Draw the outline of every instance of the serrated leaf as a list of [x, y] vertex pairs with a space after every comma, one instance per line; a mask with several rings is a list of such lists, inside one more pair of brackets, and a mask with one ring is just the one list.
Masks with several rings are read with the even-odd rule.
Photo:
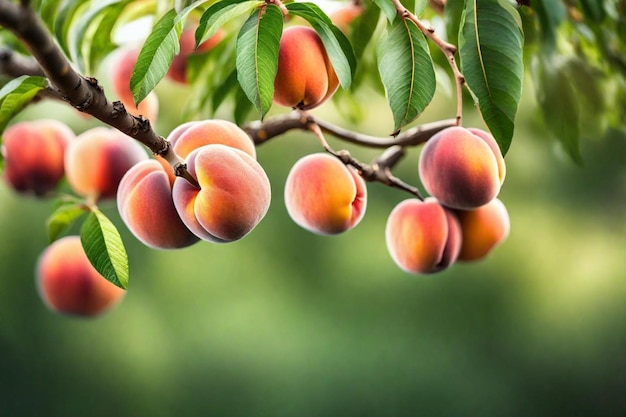
[[278, 63], [278, 52], [283, 23], [283, 15], [280, 9], [274, 5], [268, 5], [262, 10], [258, 10], [246, 21], [238, 34], [236, 48], [236, 65], [238, 81], [250, 102], [254, 104], [262, 119], [271, 106], [274, 92], [274, 84]]
[[319, 35], [323, 43], [329, 58], [342, 87], [345, 89], [349, 88], [355, 73], [357, 62], [351, 45], [345, 34], [332, 23], [329, 18], [318, 6], [313, 3], [305, 2], [299, 3], [291, 3], [286, 6], [290, 14], [300, 16], [309, 22]]
[[259, 8], [265, 1], [250, 0], [223, 0], [215, 3], [204, 12], [201, 18], [195, 34], [196, 43], [196, 47], [208, 39], [216, 33], [219, 28], [229, 21], [240, 16], [250, 14], [253, 10]]
[[577, 164], [582, 165], [582, 157], [580, 151], [580, 111], [575, 88], [567, 72], [563, 70], [561, 62], [544, 58], [533, 61], [533, 72], [537, 100], [545, 122], [549, 130], [560, 142], [566, 152]]
[[380, 9], [386, 16], [390, 23], [391, 23], [396, 19], [397, 15], [397, 11], [393, 3], [389, 0], [373, 0], [373, 1]]
[[47, 227], [49, 241], [52, 242], [56, 240], [59, 236], [73, 224], [73, 222], [86, 212], [86, 208], [82, 205], [74, 203], [68, 203], [60, 206], [51, 214], [46, 223]]
[[119, 233], [114, 224], [101, 212], [98, 209], [92, 208], [91, 212], [81, 227], [80, 236], [82, 245], [88, 258], [97, 271], [108, 280], [120, 288], [125, 289], [128, 287], [129, 272], [127, 254]]
[[12, 80], [3, 86], [0, 90], [0, 132], [3, 132], [10, 120], [32, 101], [39, 91], [43, 90], [47, 85], [47, 78], [38, 76], [22, 76]]
[[156, 86], [166, 74], [174, 56], [180, 52], [179, 40], [186, 17], [192, 10], [209, 0], [198, 0], [178, 13], [174, 8], [161, 17], [146, 40], [140, 52], [131, 77], [130, 86], [135, 104], [138, 105]]
[[463, 13], [459, 36], [459, 50], [461, 61], [461, 69], [479, 107], [482, 117], [498, 143], [503, 155], [508, 151], [513, 135], [515, 117], [521, 96], [523, 73], [523, 34], [521, 30], [521, 20], [515, 9], [505, 0], [468, 0]]
[[386, 31], [380, 40], [377, 49], [378, 67], [394, 120], [394, 130], [398, 130], [415, 120], [431, 101], [436, 87], [436, 80], [432, 62], [424, 35], [410, 19], [397, 19]]

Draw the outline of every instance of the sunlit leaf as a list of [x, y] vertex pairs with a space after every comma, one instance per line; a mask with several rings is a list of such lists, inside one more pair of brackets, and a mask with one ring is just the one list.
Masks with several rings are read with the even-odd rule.
[[394, 21], [397, 16], [397, 11], [394, 5], [391, 1], [392, 0], [373, 0], [373, 1], [380, 9], [386, 16], [390, 23]]
[[425, 37], [416, 25], [408, 19], [397, 19], [387, 30], [380, 40], [377, 48], [378, 68], [385, 88], [388, 101], [393, 114], [394, 122], [394, 130], [398, 130], [415, 120], [431, 101], [436, 87], [436, 78]]
[[10, 120], [35, 98], [36, 95], [47, 86], [47, 78], [38, 76], [21, 76], [10, 81], [0, 89], [0, 132], [3, 132]]
[[244, 15], [248, 15], [255, 9], [264, 4], [264, 1], [250, 0], [223, 0], [215, 3], [204, 12], [201, 18], [195, 34], [196, 46], [201, 44], [215, 34], [220, 27], [230, 20]]
[[262, 119], [271, 106], [274, 92], [274, 80], [277, 72], [278, 62], [278, 52], [283, 23], [283, 15], [280, 9], [274, 5], [268, 5], [262, 10], [255, 12], [244, 24], [237, 37], [236, 58], [237, 77], [240, 85], [251, 103], [253, 103]]
[[468, 0], [462, 18], [459, 37], [459, 49], [461, 61], [461, 69], [468, 85], [477, 101], [482, 117], [498, 143], [503, 155], [508, 151], [513, 135], [515, 117], [521, 96], [523, 73], [523, 60], [522, 56], [523, 38], [520, 18], [516, 10], [505, 0]]
[[91, 212], [81, 227], [80, 236], [82, 245], [91, 263], [99, 273], [112, 283], [123, 289], [128, 288], [129, 272], [127, 254], [119, 233], [114, 224], [101, 212], [98, 209], [92, 208]]

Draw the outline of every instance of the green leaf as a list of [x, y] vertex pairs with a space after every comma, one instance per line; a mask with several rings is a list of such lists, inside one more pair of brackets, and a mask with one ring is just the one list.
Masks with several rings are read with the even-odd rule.
[[389, 0], [373, 0], [374, 2], [387, 17], [390, 23], [391, 23], [396, 19], [397, 15], [397, 11], [393, 3]]
[[386, 31], [380, 39], [377, 49], [378, 66], [382, 81], [385, 87], [387, 98], [394, 117], [394, 130], [397, 131], [417, 118], [430, 102], [434, 94], [436, 86], [436, 80], [432, 62], [424, 35], [410, 19], [397, 19]]
[[110, 1], [98, 3], [84, 14], [80, 18], [73, 29], [74, 34], [71, 51], [74, 62], [78, 64], [82, 72], [90, 74], [99, 60], [114, 50], [117, 46], [112, 40], [111, 35], [120, 15], [126, 6], [130, 5], [133, 0], [110, 0]]
[[3, 132], [10, 120], [32, 101], [39, 91], [43, 90], [47, 85], [47, 78], [38, 76], [22, 76], [12, 80], [3, 86], [0, 90], [0, 132]]
[[47, 226], [49, 241], [53, 242], [60, 236], [62, 232], [68, 229], [73, 223], [77, 219], [86, 212], [86, 208], [82, 204], [72, 203], [68, 203], [60, 206], [55, 210], [47, 220], [46, 224]]
[[542, 39], [544, 46], [550, 49], [554, 49], [556, 47], [558, 27], [564, 20], [566, 16], [566, 10], [564, 5], [561, 1], [549, 0], [533, 0], [533, 9], [536, 13], [541, 31]]
[[478, 105], [483, 118], [499, 145], [503, 155], [508, 151], [513, 135], [515, 117], [521, 96], [523, 73], [523, 37], [520, 18], [515, 9], [505, 0], [468, 0], [462, 18], [459, 39], [461, 69]]
[[57, 20], [56, 18], [59, 7], [63, 0], [43, 0], [40, 5], [38, 12], [40, 16], [50, 31], [54, 31], [54, 27]]
[[58, 44], [67, 56], [71, 56], [71, 52], [69, 47], [70, 35], [69, 37], [70, 30], [73, 26], [74, 19], [81, 9], [87, 6], [89, 2], [84, 2], [72, 0], [65, 0], [56, 17], [54, 25], [54, 31]]
[[580, 0], [580, 2], [586, 18], [588, 18], [598, 23], [602, 22], [606, 16], [606, 12], [603, 6], [603, 2], [600, 0]]
[[283, 23], [283, 16], [281, 10], [276, 5], [268, 5], [262, 10], [258, 10], [245, 22], [238, 35], [236, 49], [236, 60], [237, 78], [243, 90], [251, 103], [253, 103], [262, 119], [271, 106], [274, 92], [274, 82], [278, 65], [278, 52]]
[[265, 3], [264, 1], [254, 0], [249, 1], [245, 0], [223, 0], [215, 3], [204, 12], [201, 18], [195, 34], [196, 43], [196, 47], [208, 39], [216, 33], [218, 29], [224, 25], [228, 21], [243, 15], [247, 15]]
[[354, 26], [351, 35], [351, 41], [354, 51], [355, 59], [360, 63], [366, 48], [370, 42], [373, 36], [380, 18], [380, 8], [373, 6], [371, 6], [366, 8], [361, 16], [357, 18], [358, 20]]
[[349, 88], [355, 73], [357, 62], [351, 45], [345, 34], [332, 23], [327, 15], [314, 3], [303, 2], [301, 3], [291, 3], [286, 6], [290, 14], [300, 16], [309, 22], [319, 35], [323, 43], [329, 58], [342, 87], [345, 89]]
[[460, 23], [464, 6], [464, 0], [447, 0], [445, 4], [444, 11], [445, 27], [446, 29], [447, 41], [453, 44], [458, 45], [458, 39]]
[[583, 163], [580, 151], [580, 138], [581, 134], [580, 123], [580, 110], [575, 86], [567, 73], [563, 68], [564, 62], [557, 61], [555, 57], [549, 58], [543, 57], [534, 60], [532, 73], [534, 77], [536, 95], [543, 118], [549, 130], [560, 142], [567, 154], [579, 165]]
[[237, 79], [237, 73], [234, 69], [228, 76], [224, 82], [220, 83], [213, 93], [211, 99], [211, 103], [212, 111], [215, 112], [223, 102], [230, 92], [234, 90], [234, 88], [238, 86]]
[[91, 263], [99, 273], [112, 283], [123, 289], [128, 288], [129, 271], [127, 254], [119, 233], [114, 224], [101, 212], [97, 208], [92, 208], [91, 212], [81, 227], [80, 236], [82, 245]]
[[187, 15], [194, 9], [209, 0], [198, 0], [178, 13], [174, 8], [161, 17], [146, 40], [140, 52], [131, 77], [130, 86], [136, 106], [153, 90], [166, 74], [174, 56], [180, 52], [179, 38]]
[[240, 126], [244, 125], [247, 120], [247, 118], [253, 108], [252, 104], [241, 87], [239, 85], [235, 91], [235, 106], [233, 111], [234, 123]]

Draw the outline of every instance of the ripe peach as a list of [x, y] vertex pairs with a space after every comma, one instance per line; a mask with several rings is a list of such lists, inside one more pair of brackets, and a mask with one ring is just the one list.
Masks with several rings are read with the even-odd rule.
[[247, 153], [254, 158], [256, 158], [256, 149], [252, 140], [246, 132], [230, 121], [222, 120], [204, 120], [185, 123], [172, 131], [168, 138], [176, 154], [183, 158], [185, 158], [194, 150], [202, 146], [212, 144], [222, 144], [239, 149]]
[[278, 62], [278, 68], [275, 80], [274, 102], [284, 106], [303, 109], [311, 109], [318, 106], [333, 95], [338, 86], [339, 82], [320, 37], [312, 28], [304, 26], [293, 26], [283, 31], [280, 42]]
[[144, 149], [139, 143], [115, 129], [100, 127], [96, 127], [82, 133], [67, 147], [65, 158], [65, 170], [68, 182], [72, 188], [77, 194], [94, 199], [100, 199], [115, 198], [118, 185], [125, 173], [134, 165], [143, 160], [148, 159], [148, 155]]
[[356, 226], [363, 218], [366, 208], [367, 195], [365, 182], [353, 168], [349, 168], [336, 158], [328, 154], [318, 153], [308, 155], [297, 161], [289, 172], [285, 186], [285, 204], [290, 217], [300, 226], [312, 232], [330, 235], [344, 232]]
[[73, 131], [66, 125], [57, 120], [45, 120], [19, 122], [6, 129], [3, 135], [2, 153], [5, 160], [4, 180], [15, 190], [23, 193], [32, 192], [38, 196], [43, 196], [54, 189], [65, 174], [64, 167], [64, 157], [67, 146], [75, 137]]
[[175, 208], [172, 196], [172, 185], [163, 164], [152, 159], [139, 162], [126, 172], [119, 185], [117, 195], [117, 206], [122, 219], [132, 233], [145, 245], [158, 249], [173, 249], [186, 247], [200, 240], [184, 225]]
[[460, 222], [463, 239], [459, 260], [466, 261], [480, 260], [487, 256], [490, 252], [507, 238], [510, 230], [510, 220], [505, 205], [497, 198], [486, 204], [476, 209], [467, 211], [460, 210], [456, 212]]
[[387, 247], [392, 258], [397, 265], [404, 270], [411, 273], [427, 274], [441, 271], [455, 262], [459, 253], [462, 239], [459, 221], [451, 211], [443, 207], [436, 199], [429, 197], [423, 201], [416, 199], [408, 199], [401, 202], [393, 209], [388, 218], [385, 233]]
[[188, 155], [186, 160], [188, 172], [196, 179], [201, 188], [196, 188], [183, 178], [176, 178], [172, 192], [175, 206], [182, 220], [189, 229], [200, 238], [208, 241], [224, 243], [237, 240], [248, 234], [260, 221], [266, 213], [270, 202], [270, 182], [264, 170], [254, 158], [239, 149], [220, 144], [212, 144], [197, 148]]
[[498, 166], [498, 171], [501, 185], [503, 184], [506, 174], [506, 167], [505, 162], [499, 147], [494, 137], [488, 132], [481, 129], [475, 128], [467, 128], [472, 133], [478, 136], [486, 142], [492, 150], [496, 158]]
[[174, 56], [169, 69], [166, 75], [168, 79], [180, 83], [185, 84], [188, 82], [187, 77], [187, 60], [189, 56], [195, 53], [201, 53], [210, 51], [212, 49], [223, 39], [224, 35], [222, 30], [218, 30], [215, 34], [204, 42], [196, 49], [195, 46], [195, 31], [197, 26], [193, 27], [190, 27], [183, 30], [179, 39], [180, 48], [178, 54]]
[[420, 155], [419, 162], [419, 174], [425, 189], [445, 206], [458, 209], [472, 209], [487, 203], [498, 195], [504, 173], [501, 174], [498, 163], [499, 150], [496, 154], [483, 138], [464, 128], [455, 126], [443, 130], [434, 135], [425, 145]]
[[56, 241], [44, 250], [38, 260], [36, 271], [36, 281], [39, 294], [48, 308], [59, 313], [81, 316], [95, 316], [105, 312], [118, 303], [125, 296], [125, 291], [110, 282], [97, 272], [88, 259], [78, 236], [67, 236]]
[[337, 9], [328, 15], [334, 25], [338, 27], [342, 32], [347, 33], [352, 22], [363, 13], [363, 6], [359, 4], [355, 4], [351, 2], [351, 3], [342, 6]]
[[139, 49], [135, 47], [122, 48], [113, 54], [110, 71], [111, 75], [111, 83], [114, 92], [130, 114], [137, 116], [141, 115], [148, 119], [154, 124], [158, 116], [159, 104], [158, 98], [154, 92], [149, 93], [147, 97], [137, 106], [135, 105], [130, 87], [131, 76], [139, 54]]

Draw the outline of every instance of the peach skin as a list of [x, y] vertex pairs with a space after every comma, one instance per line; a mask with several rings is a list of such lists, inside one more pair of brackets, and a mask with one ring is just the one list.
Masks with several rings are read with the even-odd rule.
[[274, 102], [287, 107], [303, 109], [311, 109], [318, 106], [331, 97], [338, 87], [339, 81], [331, 64], [321, 39], [314, 29], [304, 26], [294, 26], [284, 30], [280, 42], [277, 72], [274, 85]]
[[39, 294], [45, 304], [50, 310], [69, 315], [91, 317], [99, 315], [115, 306], [125, 295], [125, 291], [110, 282], [97, 272], [88, 259], [78, 236], [66, 236], [56, 241], [46, 248], [38, 260], [36, 270], [36, 282]]
[[124, 176], [119, 185], [117, 195], [117, 205], [121, 218], [135, 237], [147, 246], [157, 249], [175, 249], [187, 247], [195, 243], [199, 240], [185, 225], [180, 218], [175, 208], [172, 196], [172, 185], [163, 164], [151, 159], [140, 162], [132, 167]]
[[354, 169], [346, 167], [343, 163], [333, 156], [322, 153], [317, 153], [305, 156], [296, 162], [288, 174], [285, 186], [285, 202], [288, 213], [295, 223], [304, 228], [315, 233], [327, 235], [339, 234], [355, 227], [362, 219], [366, 210], [367, 190], [364, 181]]
[[230, 121], [214, 119], [210, 120], [187, 122], [172, 131], [168, 138], [176, 154], [185, 159], [192, 151], [202, 146], [212, 144], [221, 144], [242, 150], [254, 158], [256, 158], [256, 149], [252, 140], [245, 131]]
[[416, 274], [426, 274], [438, 272], [453, 264], [459, 255], [462, 240], [459, 222], [452, 212], [446, 209], [438, 203], [436, 199], [430, 197], [422, 201], [414, 198], [402, 201], [393, 209], [388, 218], [385, 231], [385, 237], [388, 250], [395, 263], [404, 271]]
[[200, 147], [191, 152], [186, 159], [188, 171], [201, 187], [196, 188], [183, 178], [176, 178], [172, 192], [175, 206], [182, 220], [191, 231], [203, 240], [221, 243], [238, 240], [252, 231], [265, 215], [269, 207], [271, 195], [269, 179], [260, 164], [248, 154], [238, 149], [220, 144], [213, 144]]
[[96, 127], [82, 133], [68, 146], [65, 156], [65, 170], [68, 182], [74, 191], [79, 195], [97, 200], [115, 198], [119, 183], [124, 175], [132, 166], [141, 161], [148, 159], [148, 154], [140, 144], [131, 138], [115, 129], [102, 127]]
[[76, 138], [73, 131], [66, 125], [58, 121], [45, 119], [34, 121], [18, 122], [6, 129], [3, 135], [2, 153], [5, 160], [4, 180], [16, 191], [22, 193], [32, 192], [37, 196], [42, 197], [54, 190], [65, 174], [64, 165], [64, 156], [68, 144]]
[[510, 230], [510, 220], [505, 205], [497, 198], [487, 204], [473, 210], [465, 211], [460, 210], [456, 212], [460, 222], [463, 239], [459, 260], [464, 261], [472, 261], [479, 260], [484, 258], [507, 238]]
[[153, 92], [149, 93], [147, 97], [137, 106], [135, 105], [130, 87], [130, 82], [134, 67], [138, 57], [140, 49], [136, 47], [125, 47], [117, 51], [112, 55], [110, 67], [111, 84], [114, 92], [129, 113], [135, 116], [143, 116], [148, 119], [154, 124], [157, 120], [159, 108], [159, 101], [157, 95]]
[[483, 138], [464, 128], [455, 126], [440, 131], [427, 141], [419, 157], [419, 175], [426, 190], [442, 204], [450, 208], [463, 209], [472, 209], [487, 203], [497, 196], [500, 190], [501, 180], [497, 156], [492, 149]]

